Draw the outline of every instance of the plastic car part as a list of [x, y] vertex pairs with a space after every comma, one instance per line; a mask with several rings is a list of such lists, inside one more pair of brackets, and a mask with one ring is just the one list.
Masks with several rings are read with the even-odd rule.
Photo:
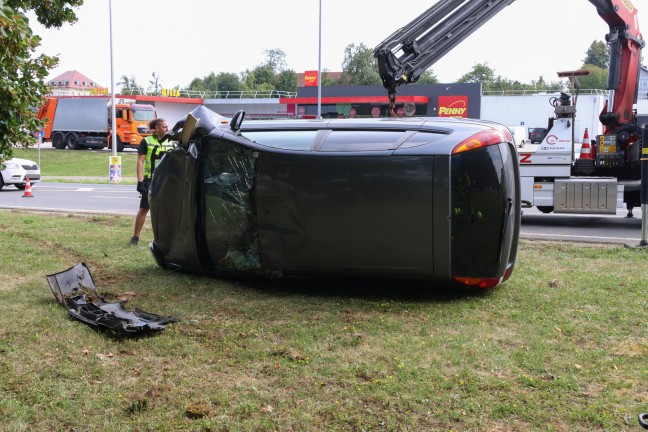
[[73, 317], [94, 327], [104, 330], [108, 330], [116, 334], [129, 335], [147, 333], [162, 330], [170, 323], [177, 322], [175, 318], [161, 316], [136, 309], [132, 311], [125, 309], [124, 302], [107, 302], [97, 293], [95, 284], [91, 274], [85, 263], [81, 262], [62, 272], [46, 276], [50, 288], [59, 303], [68, 309], [68, 313]]

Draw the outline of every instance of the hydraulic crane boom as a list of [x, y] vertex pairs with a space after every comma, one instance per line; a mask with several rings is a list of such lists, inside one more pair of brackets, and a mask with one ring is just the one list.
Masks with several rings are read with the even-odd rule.
[[[515, 0], [441, 0], [407, 25], [399, 29], [378, 45], [374, 51], [383, 85], [387, 89], [392, 109], [396, 99], [396, 89], [399, 85], [416, 82], [422, 73], [467, 37]], [[609, 24], [610, 32], [606, 37], [610, 50], [608, 88], [610, 92], [608, 106], [605, 112], [601, 114], [601, 121], [606, 127], [606, 133], [613, 132], [622, 125], [629, 125], [633, 123], [632, 106], [636, 101], [641, 50], [645, 44], [639, 31], [636, 9], [629, 0], [588, 0], [596, 7], [598, 14]]]
[[[415, 82], [423, 72], [504, 8], [515, 0], [440, 0], [430, 8], [406, 26], [397, 30], [374, 49], [374, 55], [378, 60], [379, 73], [389, 96], [390, 104], [395, 103], [396, 87], [400, 85]], [[400, 57], [395, 54], [402, 50]]]

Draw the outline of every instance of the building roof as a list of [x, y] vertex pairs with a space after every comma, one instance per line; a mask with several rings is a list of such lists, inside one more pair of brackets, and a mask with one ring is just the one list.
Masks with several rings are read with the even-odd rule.
[[52, 87], [76, 89], [102, 88], [102, 86], [98, 84], [93, 80], [84, 75], [78, 71], [72, 70], [64, 73], [47, 81], [46, 83]]

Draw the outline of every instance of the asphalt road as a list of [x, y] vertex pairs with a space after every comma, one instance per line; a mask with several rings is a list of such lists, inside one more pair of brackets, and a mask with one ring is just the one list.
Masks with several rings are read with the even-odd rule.
[[[94, 213], [128, 215], [134, 216], [138, 210], [140, 195], [135, 189], [135, 185], [123, 185], [39, 182], [32, 185], [32, 197], [24, 197], [24, 192], [12, 186], [7, 186], [0, 190], [0, 208], [8, 208], [31, 209], [43, 211], [57, 211], [73, 213]], [[635, 245], [641, 241], [642, 229], [642, 215], [640, 209], [634, 209], [634, 218], [626, 218], [627, 210], [619, 209], [616, 215], [574, 215], [544, 214], [534, 209], [523, 209], [521, 233], [522, 238], [566, 241], [615, 243]]]
[[32, 197], [24, 197], [24, 191], [19, 190], [12, 186], [6, 186], [0, 190], [0, 208], [10, 208], [31, 209], [43, 211], [57, 211], [75, 213], [90, 213], [134, 215], [138, 212], [140, 195], [136, 190], [136, 185], [106, 184], [58, 183], [52, 182], [37, 182], [31, 186]]

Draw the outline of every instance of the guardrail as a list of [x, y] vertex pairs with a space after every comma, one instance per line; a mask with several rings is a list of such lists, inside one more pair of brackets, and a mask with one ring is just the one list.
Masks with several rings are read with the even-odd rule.
[[[559, 94], [562, 90], [492, 90], [490, 91], [482, 91], [482, 95], [487, 96], [517, 96], [540, 95], [550, 95]], [[609, 91], [601, 89], [579, 89], [579, 95], [607, 95]]]
[[296, 92], [276, 90], [217, 91], [202, 91], [183, 89], [162, 89], [156, 92], [146, 91], [142, 89], [125, 87], [121, 90], [120, 94], [127, 95], [167, 96], [174, 97], [213, 99], [262, 99], [285, 98], [292, 98], [296, 97]]

